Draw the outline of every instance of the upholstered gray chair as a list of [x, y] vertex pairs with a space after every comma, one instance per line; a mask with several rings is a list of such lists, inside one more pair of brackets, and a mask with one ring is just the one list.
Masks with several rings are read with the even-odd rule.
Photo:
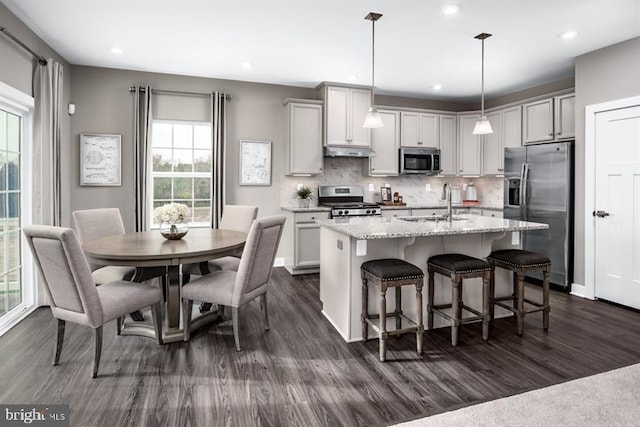
[[[254, 206], [232, 205], [225, 205], [219, 228], [220, 229], [239, 231], [244, 233], [248, 233], [254, 220], [256, 219], [258, 211], [258, 207]], [[182, 267], [183, 274], [190, 275], [201, 275], [203, 272], [221, 270], [228, 270], [237, 271], [240, 263], [240, 258], [233, 256], [226, 256], [198, 264], [187, 264]]]
[[161, 304], [163, 297], [161, 289], [147, 284], [119, 281], [109, 282], [97, 287], [92, 277], [90, 268], [74, 231], [68, 228], [38, 225], [24, 226], [23, 231], [34, 258], [37, 267], [43, 279], [53, 317], [59, 320], [57, 325], [53, 365], [58, 365], [64, 338], [65, 322], [68, 321], [90, 327], [95, 330], [95, 341], [94, 364], [91, 377], [97, 377], [101, 354], [103, 324], [145, 307], [152, 306], [152, 316], [157, 342], [162, 344], [161, 317]]
[[285, 221], [285, 216], [270, 216], [256, 219], [250, 229], [237, 272], [230, 270], [218, 270], [202, 276], [183, 286], [182, 290], [183, 306], [183, 323], [185, 340], [189, 340], [190, 334], [192, 305], [194, 300], [231, 307], [232, 313], [232, 323], [236, 350], [240, 351], [238, 315], [239, 308], [257, 297], [261, 298], [261, 305], [264, 321], [265, 330], [269, 329], [267, 306], [267, 289]]

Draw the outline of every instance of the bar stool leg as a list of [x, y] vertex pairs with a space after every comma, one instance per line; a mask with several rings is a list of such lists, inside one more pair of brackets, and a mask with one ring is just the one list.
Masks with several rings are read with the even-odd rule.
[[524, 274], [518, 274], [517, 277], [517, 330], [518, 335], [523, 336], [524, 319], [525, 315], [524, 310]]
[[427, 316], [427, 329], [432, 331], [433, 327], [434, 315], [433, 309], [434, 301], [434, 274], [435, 274], [433, 270], [429, 269], [428, 272], [429, 277], [428, 280], [428, 293]]
[[380, 334], [379, 343], [380, 361], [384, 362], [386, 359], [386, 350], [388, 334], [387, 335], [386, 320], [386, 287], [381, 284], [380, 288], [379, 311], [379, 324]]
[[417, 353], [422, 355], [423, 349], [423, 335], [424, 330], [423, 321], [423, 305], [422, 296], [423, 280], [421, 279], [416, 285], [416, 299], [417, 321], [416, 339], [417, 345]]
[[518, 273], [514, 271], [513, 274], [513, 303], [512, 301], [514, 312], [514, 317], [517, 317], [518, 301], [519, 300], [518, 293]]
[[461, 283], [462, 279], [457, 276], [452, 279], [452, 327], [451, 336], [452, 346], [456, 346], [458, 339], [458, 332], [460, 323], [461, 313]]
[[493, 321], [495, 312], [494, 300], [495, 296], [495, 264], [490, 261], [489, 263], [491, 267], [490, 276], [489, 302], [489, 308], [490, 320]]
[[363, 273], [362, 278], [362, 312], [361, 316], [362, 326], [362, 337], [364, 342], [366, 342], [368, 338], [368, 326], [367, 322], [368, 314], [368, 282], [366, 278], [365, 278]]
[[550, 277], [549, 266], [543, 270], [543, 304], [544, 308], [543, 313], [543, 330], [548, 332], [549, 324], [549, 315], [550, 311], [549, 296], [549, 285]]
[[395, 287], [395, 307], [396, 329], [398, 330], [402, 328], [402, 319], [400, 315], [402, 313], [401, 302], [401, 288], [399, 287]]
[[490, 308], [493, 304], [492, 303], [492, 295], [490, 290], [491, 276], [491, 272], [486, 272], [483, 276], [482, 280], [483, 282], [483, 311], [482, 332], [483, 340], [488, 340], [489, 334], [489, 322], [491, 317], [490, 312]]

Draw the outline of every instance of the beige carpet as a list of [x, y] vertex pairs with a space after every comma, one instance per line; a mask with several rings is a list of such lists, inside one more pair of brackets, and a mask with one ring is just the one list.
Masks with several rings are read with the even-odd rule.
[[396, 425], [398, 427], [453, 426], [610, 426], [640, 426], [640, 363], [611, 371], [484, 403]]

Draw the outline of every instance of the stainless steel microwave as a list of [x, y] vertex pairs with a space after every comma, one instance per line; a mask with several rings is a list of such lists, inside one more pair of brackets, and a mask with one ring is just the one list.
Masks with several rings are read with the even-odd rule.
[[399, 170], [400, 174], [412, 174], [435, 175], [439, 174], [441, 172], [440, 161], [440, 149], [436, 148], [416, 148], [404, 147], [400, 149], [399, 163], [400, 161]]

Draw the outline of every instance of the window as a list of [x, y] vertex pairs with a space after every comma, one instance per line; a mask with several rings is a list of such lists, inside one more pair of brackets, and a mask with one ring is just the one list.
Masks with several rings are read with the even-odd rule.
[[210, 226], [211, 222], [212, 152], [212, 144], [211, 125], [207, 122], [192, 122], [155, 120], [152, 126], [151, 172], [149, 189], [153, 193], [150, 198], [152, 207], [149, 211], [149, 223], [154, 227], [160, 226], [153, 221], [153, 208], [172, 202], [186, 204], [191, 210], [190, 226]]
[[30, 186], [30, 158], [28, 154], [31, 147], [31, 113], [33, 105], [32, 98], [0, 82], [0, 335], [28, 314], [35, 306], [36, 282], [33, 273], [33, 264], [27, 246], [22, 244], [21, 226], [31, 222], [31, 196], [28, 190]]

